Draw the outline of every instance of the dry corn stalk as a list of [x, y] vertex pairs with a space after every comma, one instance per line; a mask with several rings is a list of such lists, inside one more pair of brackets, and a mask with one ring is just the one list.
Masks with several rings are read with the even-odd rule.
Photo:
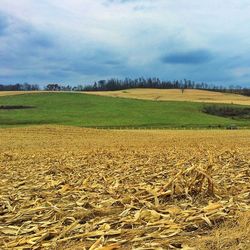
[[200, 167], [192, 166], [189, 168], [180, 170], [163, 188], [162, 191], [164, 192], [168, 192], [166, 191], [171, 190], [171, 192], [172, 196], [177, 195], [195, 195], [203, 193], [209, 194], [210, 196], [214, 196], [214, 184], [213, 180], [211, 176], [211, 166], [209, 166], [205, 169], [204, 169]]
[[64, 249], [67, 244], [82, 244], [82, 249], [132, 249], [167, 249], [173, 246], [182, 247], [187, 246], [186, 241], [209, 232], [224, 220], [232, 220], [238, 211], [249, 211], [250, 178], [249, 173], [250, 132], [244, 131], [177, 131], [104, 131], [75, 128], [55, 127], [33, 127], [29, 128], [0, 130], [0, 249]]

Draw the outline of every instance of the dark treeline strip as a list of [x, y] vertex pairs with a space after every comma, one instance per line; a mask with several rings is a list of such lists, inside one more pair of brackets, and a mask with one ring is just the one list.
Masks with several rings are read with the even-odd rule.
[[24, 84], [16, 83], [18, 84], [14, 84], [4, 85], [0, 84], [0, 91], [31, 91], [40, 90], [40, 89], [39, 85], [35, 84], [22, 83]]
[[172, 81], [162, 81], [158, 78], [150, 78], [144, 79], [146, 78], [131, 79], [127, 78], [124, 80], [115, 79], [103, 80], [99, 81], [94, 83], [94, 84], [83, 87], [83, 91], [109, 91], [122, 90], [136, 88], [146, 88], [169, 89], [180, 89], [184, 90], [187, 89], [197, 89], [215, 91], [240, 94], [250, 96], [250, 88], [243, 88], [240, 86], [232, 86], [226, 87], [213, 85], [205, 83], [197, 83], [193, 81], [184, 79], [179, 81], [178, 80]]
[[[141, 77], [136, 79], [125, 78], [124, 80], [117, 79], [101, 80], [93, 84], [87, 85], [82, 85], [72, 86], [68, 85], [66, 86], [58, 84], [50, 84], [46, 85], [43, 89], [49, 91], [109, 91], [122, 90], [136, 88], [146, 88], [169, 89], [179, 89], [183, 90], [188, 89], [197, 89], [215, 91], [240, 94], [243, 95], [250, 96], [250, 88], [243, 88], [240, 86], [232, 86], [226, 87], [213, 85], [205, 83], [197, 83], [193, 81], [184, 79], [179, 81], [178, 80], [172, 81], [163, 81], [158, 78], [145, 78]], [[19, 84], [20, 83], [12, 85], [0, 85], [0, 91], [23, 91], [40, 90], [41, 88], [36, 84], [27, 84], [29, 83]]]

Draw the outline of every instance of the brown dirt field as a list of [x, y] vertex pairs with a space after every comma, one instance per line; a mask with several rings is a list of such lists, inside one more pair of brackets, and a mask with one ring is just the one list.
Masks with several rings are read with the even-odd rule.
[[181, 90], [177, 89], [136, 89], [127, 89], [129, 90], [113, 91], [102, 91], [84, 92], [87, 94], [91, 94], [105, 96], [120, 97], [125, 98], [142, 99], [146, 100], [165, 101], [189, 101], [196, 102], [217, 103], [221, 103], [246, 105], [250, 105], [250, 97], [239, 95], [216, 92], [201, 90], [185, 90], [183, 94], [182, 94]]
[[248, 249], [250, 239], [249, 230], [250, 218], [249, 214], [250, 202], [250, 130], [238, 131], [146, 131], [118, 131], [87, 129], [57, 126], [39, 126], [35, 127], [0, 129], [0, 249], [87, 249], [91, 250], [134, 249], [148, 250], [179, 249], [190, 250], [211, 249]]

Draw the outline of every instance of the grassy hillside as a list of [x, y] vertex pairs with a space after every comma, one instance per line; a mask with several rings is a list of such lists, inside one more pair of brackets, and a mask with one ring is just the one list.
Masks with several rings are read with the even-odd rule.
[[229, 118], [219, 117], [202, 113], [203, 104], [199, 103], [185, 102], [159, 102], [143, 100], [137, 100], [120, 98], [104, 97], [100, 96], [71, 93], [40, 93], [38, 94], [33, 94], [10, 96], [4, 96], [0, 97], [0, 105], [18, 105], [35, 106], [31, 109], [9, 110], [0, 110], [0, 126], [39, 124], [57, 124], [94, 127], [155, 127], [178, 128], [185, 127], [200, 128], [212, 126], [227, 126], [233, 124], [240, 126], [250, 127], [250, 119], [235, 120]]
[[[104, 96], [117, 97], [137, 99], [147, 100], [162, 101], [186, 101], [208, 103], [224, 103], [229, 104], [250, 105], [250, 97], [245, 96], [236, 94], [215, 92], [215, 91], [198, 90], [194, 89], [188, 89], [183, 92], [179, 89], [127, 89], [129, 90], [113, 91], [106, 91], [84, 92], [73, 92], [76, 93], [80, 93], [98, 95]], [[39, 93], [50, 93], [47, 91], [0, 91], [0, 97], [3, 96], [17, 95]], [[67, 93], [72, 93], [71, 91]], [[51, 93], [55, 93], [54, 91]]]
[[250, 105], [250, 97], [234, 94], [202, 90], [188, 89], [183, 92], [179, 89], [127, 89], [129, 90], [113, 91], [105, 91], [85, 92], [88, 94], [117, 97], [149, 100], [166, 101], [184, 101], [201, 102], [218, 103], [222, 103], [246, 105]]

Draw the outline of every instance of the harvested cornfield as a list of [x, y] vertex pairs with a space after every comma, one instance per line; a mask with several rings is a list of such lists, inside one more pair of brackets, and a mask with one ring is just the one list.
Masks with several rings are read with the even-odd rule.
[[93, 250], [132, 249], [247, 249], [250, 243], [249, 226], [250, 177], [249, 173], [250, 159], [250, 130], [232, 131], [115, 131], [46, 126], [37, 127], [4, 129], [0, 129], [0, 249], [89, 249]]
[[140, 89], [131, 89], [115, 91], [89, 91], [83, 93], [96, 95], [117, 97], [137, 99], [151, 100], [160, 101], [180, 101], [210, 103], [222, 103], [233, 104], [246, 105], [250, 105], [250, 98], [246, 96], [235, 94], [212, 91], [192, 89], [186, 89], [183, 91], [180, 89], [146, 89], [142, 88]]

